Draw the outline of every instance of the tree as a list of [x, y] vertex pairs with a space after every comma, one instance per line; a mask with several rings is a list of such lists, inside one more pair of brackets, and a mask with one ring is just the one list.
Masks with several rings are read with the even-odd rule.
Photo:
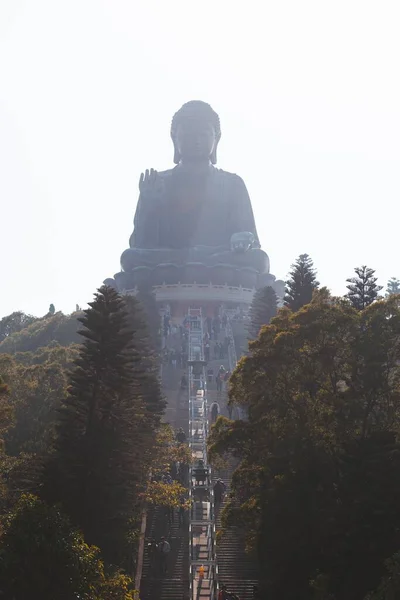
[[397, 508], [400, 501], [400, 352], [400, 299], [396, 296], [374, 303], [360, 312], [342, 299], [331, 298], [326, 290], [318, 290], [309, 305], [295, 313], [283, 308], [250, 346], [250, 355], [242, 359], [231, 377], [230, 401], [247, 407], [247, 421], [230, 421], [221, 417], [209, 436], [209, 455], [212, 460], [230, 453], [239, 463], [232, 480], [230, 501], [223, 515], [223, 523], [244, 527], [248, 534], [248, 544], [258, 555], [263, 597], [281, 597], [289, 600], [333, 597], [337, 600], [364, 597], [368, 591], [377, 587], [384, 571], [384, 560], [400, 547], [400, 516]]
[[378, 588], [374, 593], [368, 594], [365, 600], [395, 600], [400, 597], [400, 552], [396, 552], [390, 559], [386, 561], [386, 565], [387, 573], [383, 578]]
[[67, 398], [62, 402], [54, 451], [45, 467], [44, 476], [43, 496], [51, 503], [59, 502], [74, 524], [82, 530], [89, 543], [99, 546], [107, 561], [119, 565], [128, 559], [129, 549], [127, 539], [138, 515], [139, 497], [147, 479], [148, 465], [147, 460], [153, 441], [151, 433], [155, 426], [154, 416], [148, 411], [140, 393], [144, 372], [140, 367], [143, 356], [141, 340], [129, 325], [130, 319], [125, 300], [112, 288], [103, 285], [99, 290], [89, 308], [79, 320], [85, 328], [79, 332], [84, 339], [79, 355], [72, 370]]
[[376, 271], [364, 265], [354, 269], [357, 276], [346, 280], [350, 284], [346, 286], [349, 291], [346, 296], [354, 308], [358, 310], [362, 310], [378, 299], [379, 290], [382, 290], [382, 286], [377, 285], [377, 277], [373, 277]]
[[10, 394], [10, 390], [9, 386], [5, 383], [2, 377], [0, 375], [0, 452], [3, 445], [4, 440], [4, 436], [10, 426], [12, 420], [13, 414], [12, 406], [9, 398]]
[[250, 318], [249, 333], [251, 340], [257, 337], [263, 325], [267, 325], [276, 314], [277, 310], [278, 302], [276, 294], [272, 287], [267, 286], [256, 291], [254, 295], [250, 310]]
[[14, 333], [18, 332], [37, 320], [37, 318], [31, 315], [27, 315], [20, 311], [16, 311], [9, 315], [4, 317], [0, 321], [0, 343], [6, 338]]
[[177, 481], [170, 483], [164, 482], [162, 477], [165, 473], [170, 471], [172, 466], [179, 462], [182, 470], [187, 467], [192, 461], [192, 452], [187, 444], [180, 444], [176, 442], [174, 432], [171, 426], [167, 424], [162, 424], [158, 430], [152, 454], [151, 471], [152, 476], [146, 487], [143, 497], [147, 504], [173, 508], [177, 508], [181, 505], [180, 498], [186, 493], [186, 489]]
[[107, 576], [97, 548], [86, 544], [82, 535], [72, 528], [69, 521], [57, 507], [48, 507], [36, 497], [24, 494], [15, 509], [6, 517], [4, 531], [0, 539], [0, 589], [5, 598], [16, 600], [25, 600], [29, 598], [39, 598], [43, 600], [69, 600], [73, 598], [84, 598], [88, 600], [133, 600], [132, 583], [128, 577], [118, 574]]
[[67, 381], [66, 370], [58, 362], [48, 362], [42, 365], [26, 366], [15, 364], [12, 381], [10, 398], [15, 415], [14, 424], [6, 434], [6, 445], [7, 453], [13, 456], [17, 456], [22, 452], [35, 454], [43, 456], [48, 452], [54, 438], [55, 423], [57, 419], [57, 413], [66, 397]]
[[10, 393], [9, 387], [0, 375], [0, 509], [6, 501], [8, 495], [7, 478], [7, 458], [4, 451], [4, 437], [11, 424], [13, 416], [12, 408], [9, 397]]
[[54, 315], [55, 313], [55, 307], [53, 303], [51, 303], [49, 307], [49, 313], [50, 315]]
[[129, 325], [134, 335], [135, 345], [140, 355], [140, 360], [137, 365], [136, 374], [136, 383], [138, 387], [137, 393], [143, 400], [148, 411], [155, 419], [153, 424], [157, 426], [165, 408], [166, 403], [161, 391], [159, 376], [159, 367], [158, 358], [156, 351], [155, 340], [150, 331], [149, 318], [149, 313], [146, 309], [142, 301], [138, 297], [130, 296], [126, 296], [125, 301], [128, 314]]
[[42, 318], [36, 319], [31, 323], [20, 330], [9, 334], [0, 344], [0, 353], [35, 352], [38, 348], [47, 346], [52, 343], [58, 342], [61, 346], [66, 346], [79, 342], [78, 329], [79, 325], [78, 320], [79, 314], [74, 313], [70, 315], [65, 315], [60, 312], [58, 312], [53, 315], [49, 314]]
[[400, 294], [400, 280], [394, 277], [393, 277], [388, 281], [386, 293], [386, 297], [390, 296], [394, 294]]
[[313, 262], [311, 258], [308, 254], [301, 254], [291, 268], [290, 277], [286, 283], [286, 294], [284, 300], [284, 305], [294, 311], [298, 310], [303, 306], [307, 304], [311, 301], [314, 290], [318, 288], [319, 283], [316, 279], [316, 272], [313, 266]]

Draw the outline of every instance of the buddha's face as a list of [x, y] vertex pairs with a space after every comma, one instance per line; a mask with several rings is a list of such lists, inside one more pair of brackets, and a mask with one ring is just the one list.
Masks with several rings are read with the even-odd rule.
[[188, 118], [178, 125], [176, 135], [176, 145], [181, 159], [193, 161], [200, 160], [209, 160], [216, 144], [216, 133], [212, 124], [196, 118], [188, 119]]

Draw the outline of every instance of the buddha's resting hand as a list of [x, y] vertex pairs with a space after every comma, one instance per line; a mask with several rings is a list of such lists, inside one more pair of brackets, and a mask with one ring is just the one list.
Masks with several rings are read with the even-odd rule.
[[139, 185], [140, 195], [143, 200], [145, 204], [159, 205], [164, 193], [164, 182], [155, 169], [147, 170], [140, 175]]
[[231, 237], [231, 251], [238, 253], [243, 253], [249, 250], [252, 246], [254, 242], [254, 235], [250, 232], [236, 232]]

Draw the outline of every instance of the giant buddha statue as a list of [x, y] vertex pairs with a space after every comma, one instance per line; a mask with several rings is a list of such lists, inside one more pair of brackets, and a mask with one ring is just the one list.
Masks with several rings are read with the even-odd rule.
[[150, 169], [141, 174], [139, 185], [140, 194], [134, 219], [134, 229], [129, 242], [129, 247], [121, 256], [122, 271], [114, 276], [119, 289], [130, 289], [144, 282], [154, 285], [165, 283], [211, 283], [248, 287], [258, 287], [262, 285], [272, 285], [276, 278], [269, 274], [269, 260], [267, 254], [261, 250], [250, 200], [245, 184], [239, 176], [216, 168], [218, 146], [221, 136], [220, 120], [216, 112], [206, 102], [192, 101], [185, 104], [172, 118], [171, 135], [174, 147], [174, 168], [160, 172]]

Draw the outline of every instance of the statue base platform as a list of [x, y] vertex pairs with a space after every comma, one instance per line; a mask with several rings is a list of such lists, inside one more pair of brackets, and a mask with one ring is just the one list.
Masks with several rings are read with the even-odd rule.
[[129, 273], [121, 272], [116, 274], [114, 279], [106, 279], [104, 283], [113, 287], [123, 294], [134, 295], [141, 289], [152, 289], [157, 303], [160, 308], [168, 306], [173, 315], [184, 316], [189, 308], [195, 306], [202, 306], [205, 314], [213, 314], [221, 305], [233, 309], [241, 308], [246, 312], [250, 307], [255, 291], [261, 287], [270, 286], [274, 289], [278, 297], [279, 305], [283, 300], [285, 286], [284, 282], [276, 279], [274, 275], [270, 274], [261, 275], [251, 269], [236, 269], [228, 265], [220, 265], [221, 268], [200, 266], [189, 264], [179, 269], [172, 269], [166, 264], [153, 269], [149, 269], [141, 267]]
[[113, 279], [107, 279], [104, 283], [111, 285], [121, 292], [138, 288], [153, 288], [161, 286], [196, 285], [200, 288], [208, 289], [221, 287], [225, 288], [255, 290], [267, 286], [273, 287], [280, 298], [284, 293], [284, 282], [276, 280], [275, 276], [269, 273], [260, 274], [257, 270], [250, 267], [237, 268], [228, 264], [219, 264], [212, 266], [207, 266], [202, 263], [193, 262], [182, 266], [170, 263], [160, 264], [153, 268], [144, 266], [138, 267], [129, 272], [118, 272]]

